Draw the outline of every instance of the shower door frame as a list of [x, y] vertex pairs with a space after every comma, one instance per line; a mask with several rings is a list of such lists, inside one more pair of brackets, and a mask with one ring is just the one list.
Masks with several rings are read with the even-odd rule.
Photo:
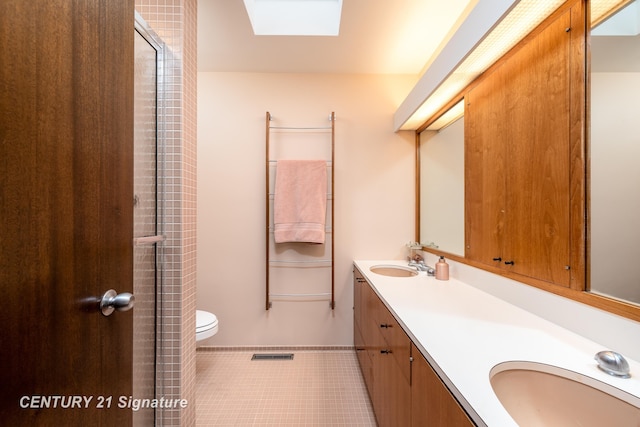
[[[166, 73], [165, 69], [166, 61], [166, 45], [136, 10], [135, 15], [135, 30], [156, 52], [156, 236], [150, 236], [134, 239], [134, 245], [155, 245], [155, 271], [156, 275], [155, 288], [155, 333], [154, 396], [132, 396], [136, 398], [158, 398], [164, 395], [163, 374], [158, 368], [161, 364], [163, 334], [162, 325], [163, 311], [162, 291], [164, 280], [164, 241], [166, 237], [165, 224], [165, 210], [166, 194], [165, 190], [166, 162], [166, 141], [165, 116]], [[156, 425], [162, 425], [162, 412], [161, 408], [156, 408], [154, 416]]]

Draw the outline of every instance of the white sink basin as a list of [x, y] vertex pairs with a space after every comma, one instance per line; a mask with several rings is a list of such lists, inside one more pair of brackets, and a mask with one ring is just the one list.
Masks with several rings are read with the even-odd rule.
[[410, 277], [415, 276], [418, 274], [416, 270], [411, 268], [402, 266], [394, 265], [375, 265], [370, 267], [370, 271], [376, 274], [392, 277]]
[[532, 362], [512, 361], [496, 365], [490, 372], [490, 382], [495, 393], [504, 407], [520, 427], [539, 426], [578, 426], [582, 427], [621, 426], [640, 426], [640, 398], [593, 378], [554, 366]]

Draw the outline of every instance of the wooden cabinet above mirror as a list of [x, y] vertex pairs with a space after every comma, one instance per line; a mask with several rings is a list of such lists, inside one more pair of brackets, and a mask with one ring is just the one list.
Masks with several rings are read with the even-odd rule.
[[[447, 254], [446, 249], [423, 246], [424, 251], [446, 255], [450, 258], [631, 319], [640, 320], [640, 306], [589, 292], [589, 252], [588, 247], [589, 167], [589, 29], [587, 0], [570, 0], [564, 4], [514, 48], [455, 97], [419, 129], [416, 141], [420, 142], [419, 134], [453, 105], [464, 98], [465, 104], [465, 240], [464, 257]], [[421, 238], [418, 216], [416, 238], [424, 244], [430, 243]]]
[[572, 104], [571, 93], [582, 88], [572, 88], [571, 68], [582, 64], [572, 64], [572, 44], [581, 44], [583, 40], [572, 37], [576, 33], [581, 33], [581, 15], [574, 16], [573, 7], [551, 20], [507, 59], [493, 69], [465, 94], [465, 138], [466, 146], [465, 191], [466, 258], [508, 272], [568, 287], [573, 270], [584, 266], [571, 264], [571, 197], [577, 197], [584, 203], [583, 195], [570, 193], [571, 172], [570, 159], [572, 141], [577, 137], [571, 135], [571, 120], [574, 107], [584, 118], [583, 103]]

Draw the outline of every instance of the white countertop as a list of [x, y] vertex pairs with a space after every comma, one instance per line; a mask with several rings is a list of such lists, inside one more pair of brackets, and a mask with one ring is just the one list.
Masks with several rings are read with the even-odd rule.
[[373, 286], [375, 290], [423, 354], [478, 425], [506, 427], [517, 425], [500, 403], [490, 384], [489, 372], [497, 364], [508, 361], [527, 361], [543, 363], [570, 370], [593, 378], [640, 397], [640, 363], [627, 357], [633, 376], [629, 379], [615, 378], [599, 370], [594, 359], [596, 353], [607, 348], [502, 300], [455, 279], [439, 281], [423, 272], [410, 278], [384, 276], [371, 272], [369, 268], [375, 265], [408, 265], [405, 261], [359, 261], [354, 263]]

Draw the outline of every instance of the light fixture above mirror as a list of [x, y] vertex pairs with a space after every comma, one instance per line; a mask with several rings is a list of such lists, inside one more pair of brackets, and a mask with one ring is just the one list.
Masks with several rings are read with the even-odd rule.
[[415, 130], [453, 98], [465, 87], [513, 47], [563, 3], [565, 0], [522, 0], [518, 1], [478, 2], [457, 31], [442, 50], [395, 113], [393, 126], [398, 130]]

